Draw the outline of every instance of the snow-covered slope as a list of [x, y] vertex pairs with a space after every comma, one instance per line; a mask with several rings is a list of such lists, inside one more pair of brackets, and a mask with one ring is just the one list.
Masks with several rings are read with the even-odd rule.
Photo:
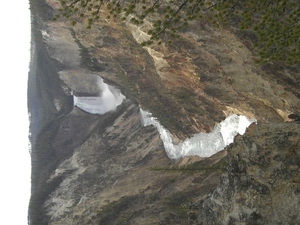
[[212, 132], [208, 133], [200, 133], [193, 135], [193, 137], [187, 139], [177, 145], [173, 144], [172, 139], [170, 134], [159, 122], [156, 118], [152, 117], [150, 113], [141, 109], [140, 111], [143, 125], [145, 126], [152, 125], [156, 127], [164, 144], [165, 149], [167, 154], [169, 158], [173, 159], [177, 159], [186, 156], [190, 156], [197, 155], [201, 157], [209, 157], [218, 152], [222, 150], [228, 145], [234, 141], [234, 137], [238, 134], [244, 134], [245, 130], [252, 123], [257, 121], [254, 119], [250, 119], [244, 116], [239, 116], [235, 114], [228, 116], [225, 120], [220, 123], [216, 125]]

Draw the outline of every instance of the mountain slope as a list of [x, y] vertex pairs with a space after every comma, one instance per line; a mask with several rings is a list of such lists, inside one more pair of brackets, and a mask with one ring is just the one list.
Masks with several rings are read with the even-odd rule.
[[[31, 0], [33, 38], [28, 97], [31, 116], [32, 154], [32, 193], [29, 210], [31, 224], [235, 224], [262, 224], [299, 223], [299, 123], [287, 117], [292, 113], [299, 114], [299, 67], [284, 68], [274, 65], [259, 66], [253, 63], [253, 54], [248, 47], [248, 36], [233, 30], [215, 30], [207, 23], [192, 24], [172, 46], [153, 46], [144, 48], [137, 42], [146, 37], [143, 27], [136, 27], [126, 23], [122, 24], [113, 21], [101, 20], [88, 31], [82, 23], [71, 28], [63, 19], [53, 22], [51, 18], [59, 3], [55, 0], [43, 1]], [[155, 127], [142, 127], [139, 107], [150, 111], [171, 132], [174, 144], [201, 131], [209, 132], [232, 112], [257, 119], [258, 125], [253, 124], [245, 135], [237, 137], [233, 145], [209, 158], [187, 157], [174, 161], [168, 158]], [[126, 98], [116, 109], [103, 115], [93, 115], [73, 106], [73, 96], [101, 96], [103, 92], [97, 82], [100, 76], [109, 84], [119, 88]]]

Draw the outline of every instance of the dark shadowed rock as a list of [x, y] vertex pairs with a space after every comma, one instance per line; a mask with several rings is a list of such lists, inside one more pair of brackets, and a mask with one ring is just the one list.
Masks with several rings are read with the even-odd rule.
[[295, 121], [300, 121], [300, 116], [296, 114], [291, 114], [287, 117]]

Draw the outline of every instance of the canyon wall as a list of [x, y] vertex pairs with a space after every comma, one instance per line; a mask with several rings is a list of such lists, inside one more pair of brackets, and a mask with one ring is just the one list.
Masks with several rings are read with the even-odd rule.
[[[254, 54], [249, 47], [250, 37], [232, 28], [217, 30], [205, 22], [191, 24], [190, 28], [180, 34], [181, 38], [170, 45], [142, 47], [139, 42], [147, 37], [145, 30], [150, 22], [142, 28], [112, 20], [100, 20], [88, 31], [82, 22], [72, 27], [65, 19], [51, 20], [59, 3], [55, 0], [43, 1], [31, 0], [32, 24], [32, 51], [29, 79], [28, 101], [31, 118], [32, 152], [32, 193], [29, 210], [31, 224], [182, 224], [300, 224], [299, 207], [300, 183], [299, 179], [300, 153], [299, 123], [287, 117], [292, 113], [300, 114], [299, 67], [289, 68], [277, 65], [254, 65]], [[197, 156], [184, 157], [177, 160], [170, 160], [166, 154], [158, 133], [153, 126], [145, 127], [141, 123], [140, 108], [150, 111], [171, 134], [175, 144], [199, 132], [210, 132], [220, 122], [233, 113], [257, 119], [258, 123], [251, 126], [244, 136], [238, 136], [232, 145], [209, 158], [201, 158]], [[122, 92], [127, 97], [116, 109], [102, 115], [90, 114], [73, 105], [73, 96], [100, 96], [104, 94], [97, 83], [99, 77]]]

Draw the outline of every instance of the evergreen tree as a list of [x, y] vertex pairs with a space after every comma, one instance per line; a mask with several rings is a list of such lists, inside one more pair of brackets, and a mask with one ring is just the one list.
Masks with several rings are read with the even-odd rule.
[[147, 41], [142, 43], [142, 45], [149, 45], [155, 42], [159, 44], [163, 41], [168, 40], [169, 42], [173, 39], [179, 38], [179, 31], [188, 25], [190, 21], [199, 20], [210, 20], [217, 27], [229, 26], [233, 19], [239, 22], [239, 28], [242, 30], [250, 30], [256, 35], [257, 40], [253, 47], [257, 50], [259, 61], [260, 63], [275, 62], [279, 62], [287, 64], [298, 64], [300, 61], [300, 5], [298, 0], [60, 0], [60, 7], [57, 14], [53, 19], [55, 20], [61, 16], [68, 18], [73, 26], [84, 18], [88, 18], [87, 28], [91, 28], [92, 24], [100, 18], [102, 10], [106, 10], [109, 14], [108, 18], [119, 18], [120, 21], [129, 19], [132, 24], [139, 25], [143, 24], [144, 20], [148, 18], [153, 24], [152, 28], [147, 31], [151, 38]]

